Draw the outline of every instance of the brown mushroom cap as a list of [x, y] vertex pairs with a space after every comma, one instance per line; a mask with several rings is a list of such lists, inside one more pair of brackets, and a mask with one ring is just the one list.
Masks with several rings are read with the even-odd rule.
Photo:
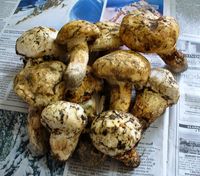
[[179, 35], [179, 26], [175, 19], [172, 17], [164, 16], [162, 17], [158, 15], [147, 10], [145, 11], [134, 11], [130, 14], [124, 17], [122, 23], [121, 22], [120, 35], [121, 39], [125, 45], [132, 49], [136, 51], [152, 53], [165, 53], [173, 49], [175, 45]]
[[30, 105], [35, 107], [39, 107], [48, 105], [49, 103], [57, 101], [63, 99], [65, 90], [65, 87], [63, 79], [64, 69], [65, 71], [66, 67], [62, 62], [56, 61], [51, 61], [47, 62], [43, 62], [37, 65], [36, 65], [22, 69], [16, 76], [14, 82], [14, 91], [26, 102]]
[[143, 87], [146, 83], [150, 73], [150, 64], [148, 60], [144, 57], [138, 53], [132, 51], [124, 50], [119, 50], [114, 52], [113, 52], [102, 57], [96, 60], [94, 64], [93, 63], [93, 68], [94, 72], [98, 77], [103, 78], [107, 80], [111, 83], [115, 84], [115, 82], [125, 82], [134, 84], [137, 87], [135, 88], [139, 88]]
[[85, 37], [86, 40], [89, 40], [94, 39], [98, 37], [100, 32], [98, 27], [94, 24], [91, 23], [87, 21], [81, 20], [77, 20], [68, 23], [63, 26], [58, 33], [57, 37], [56, 39], [57, 43], [65, 45], [65, 43], [66, 45], [68, 40], [76, 38], [80, 38]]
[[89, 47], [90, 51], [102, 51], [116, 49], [123, 45], [119, 36], [119, 31], [120, 25], [116, 23], [107, 21], [103, 22], [97, 22], [96, 24], [97, 26], [100, 30], [100, 35]]

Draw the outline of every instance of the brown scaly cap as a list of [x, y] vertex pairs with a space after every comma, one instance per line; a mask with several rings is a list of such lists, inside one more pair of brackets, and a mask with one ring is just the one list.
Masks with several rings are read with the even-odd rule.
[[137, 10], [139, 11], [135, 11], [128, 15], [123, 18], [120, 29], [120, 36], [123, 43], [131, 49], [135, 51], [138, 51], [146, 53], [165, 53], [171, 50], [172, 50], [175, 45], [179, 35], [179, 26], [177, 22], [173, 17], [165, 16], [160, 16], [147, 10], [148, 11], [141, 11]]
[[120, 50], [113, 52], [102, 57], [96, 60], [93, 66], [94, 73], [99, 77], [102, 78], [107, 79], [111, 84], [115, 82], [128, 82], [133, 84], [137, 87], [139, 88], [143, 87], [146, 83], [149, 75], [150, 73], [150, 64], [146, 58], [139, 54], [135, 52], [126, 50]]
[[67, 40], [69, 40], [75, 38], [84, 37], [88, 40], [98, 37], [100, 32], [98, 27], [94, 24], [91, 23], [87, 21], [81, 20], [77, 20], [68, 23], [63, 26], [58, 33], [56, 40], [57, 43], [62, 44], [67, 44]]
[[17, 94], [20, 97], [31, 106], [38, 107], [43, 107], [48, 105], [49, 103], [57, 101], [63, 99], [65, 90], [65, 87], [63, 79], [64, 69], [65, 71], [66, 67], [62, 62], [56, 61], [50, 61], [48, 62], [43, 62], [37, 65], [27, 67], [21, 70], [16, 76], [14, 80], [14, 90]]
[[119, 31], [120, 25], [116, 23], [107, 21], [103, 22], [97, 22], [96, 24], [97, 26], [100, 30], [100, 36], [96, 39], [94, 43], [92, 43], [89, 47], [91, 52], [92, 51], [101, 51], [117, 49], [121, 46], [123, 45], [119, 36]]

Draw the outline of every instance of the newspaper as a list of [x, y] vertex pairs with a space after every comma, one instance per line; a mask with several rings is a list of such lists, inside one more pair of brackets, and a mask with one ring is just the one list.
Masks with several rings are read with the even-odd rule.
[[[148, 1], [161, 13], [172, 15], [178, 19], [181, 27], [181, 35], [177, 47], [185, 53], [188, 59], [189, 67], [187, 71], [179, 75], [175, 75], [180, 87], [181, 95], [178, 104], [167, 109], [164, 115], [157, 120], [148, 128], [139, 144], [137, 148], [141, 157], [141, 163], [139, 167], [133, 170], [122, 165], [114, 160], [110, 159], [106, 160], [101, 166], [91, 168], [80, 162], [76, 155], [71, 158], [65, 163], [59, 163], [53, 159], [48, 155], [42, 157], [38, 157], [31, 154], [29, 149], [26, 125], [27, 109], [27, 105], [20, 99], [16, 95], [12, 89], [14, 76], [23, 66], [22, 62], [15, 52], [15, 42], [22, 32], [33, 27], [41, 25], [51, 27], [59, 30], [62, 25], [73, 19], [85, 19], [94, 22], [98, 20], [107, 20], [119, 22], [126, 13], [130, 10], [134, 10], [135, 6], [129, 3], [134, 1], [111, 0], [103, 1], [99, 0], [93, 1], [87, 0], [51, 0], [34, 0], [30, 1], [26, 0], [18, 1], [2, 0], [0, 8], [0, 94], [0, 175], [63, 175], [67, 176], [76, 175], [106, 175], [118, 176], [123, 175], [127, 176], [131, 175], [142, 176], [200, 176], [200, 93], [200, 62], [199, 17], [198, 8], [200, 4], [198, 0], [189, 3], [185, 0], [154, 0]], [[153, 54], [146, 55], [153, 67], [163, 67], [164, 63], [159, 57]], [[80, 13], [81, 3], [87, 3], [84, 13]], [[192, 16], [188, 12], [192, 11]], [[94, 2], [98, 4], [94, 6]]]

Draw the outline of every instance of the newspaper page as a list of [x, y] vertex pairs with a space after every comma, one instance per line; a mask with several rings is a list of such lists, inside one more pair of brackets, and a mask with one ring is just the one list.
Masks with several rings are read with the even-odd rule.
[[194, 40], [200, 40], [200, 12], [199, 14], [200, 1], [198, 0], [193, 0], [190, 2], [189, 2], [186, 0], [166, 0], [166, 9], [167, 9], [169, 14], [173, 16], [178, 20], [180, 27], [180, 35], [183, 37], [187, 37], [187, 39]]
[[[178, 118], [180, 113], [183, 109], [179, 104], [166, 111], [164, 115], [154, 123], [148, 129], [145, 133], [137, 149], [141, 156], [141, 164], [136, 170], [128, 169], [117, 162], [109, 159], [103, 164], [96, 168], [88, 167], [79, 161], [76, 155], [71, 158], [66, 164], [58, 162], [52, 159], [50, 155], [39, 157], [31, 155], [28, 146], [28, 141], [26, 125], [26, 113], [27, 107], [15, 94], [12, 90], [12, 85], [14, 76], [22, 67], [22, 62], [15, 53], [15, 41], [23, 31], [36, 26], [42, 25], [58, 29], [66, 22], [73, 19], [82, 19], [77, 11], [83, 1], [79, 0], [73, 0], [41, 1], [43, 0], [29, 1], [28, 6], [25, 0], [19, 1], [8, 1], [4, 0], [5, 7], [1, 6], [0, 17], [0, 63], [1, 61], [0, 70], [2, 84], [0, 88], [2, 94], [0, 97], [0, 126], [2, 130], [0, 132], [0, 143], [1, 147], [0, 154], [0, 175], [84, 175], [118, 175], [157, 176], [172, 175], [176, 172], [176, 175], [185, 173], [189, 175], [189, 171], [186, 172], [184, 165], [191, 165], [190, 175], [198, 175], [199, 172], [194, 165], [198, 165], [199, 159], [197, 154], [199, 150], [199, 144], [196, 133], [199, 134], [199, 123], [197, 126], [196, 121], [188, 124], [186, 119], [190, 118], [190, 115], [180, 120], [173, 118], [175, 113]], [[88, 15], [86, 19], [93, 22], [101, 16], [101, 19], [111, 20], [116, 19], [120, 21], [122, 8], [130, 3], [130, 1], [123, 1], [123, 5], [118, 4], [113, 5], [114, 1], [108, 0], [107, 7], [102, 16], [98, 14], [96, 18], [89, 19], [95, 15]], [[187, 103], [183, 95], [181, 102], [188, 111], [186, 114], [190, 112], [190, 106], [194, 106], [193, 111], [198, 111], [198, 96], [191, 96], [186, 90], [187, 94]], [[162, 66], [163, 62], [153, 54], [147, 56], [154, 67]], [[161, 12], [163, 11], [163, 0], [151, 0], [150, 2]], [[194, 71], [188, 73], [189, 77], [184, 78], [177, 76], [181, 84], [187, 79], [191, 81], [190, 77], [199, 78]], [[185, 41], [179, 44], [180, 48], [183, 46], [192, 50], [194, 44], [187, 45], [189, 41]], [[90, 12], [94, 13], [91, 7], [84, 12], [82, 16]], [[102, 12], [104, 8], [96, 9], [94, 6], [95, 12], [99, 11]], [[169, 130], [170, 137], [168, 141], [168, 125], [171, 124]], [[104, 0], [100, 7], [107, 5]], [[187, 83], [187, 85], [194, 84], [192, 87], [197, 88], [194, 83]], [[183, 152], [187, 148], [189, 154]], [[182, 146], [181, 153], [178, 146]], [[183, 163], [187, 157], [187, 163]], [[168, 148], [170, 154], [168, 158]], [[195, 58], [200, 56], [191, 56]], [[195, 119], [198, 120], [198, 114]], [[119, 15], [115, 16], [119, 11]], [[115, 3], [120, 2], [115, 0]], [[174, 151], [175, 147], [178, 150]], [[125, 10], [129, 8], [128, 5]]]
[[168, 176], [200, 176], [200, 135], [199, 131], [200, 127], [200, 109], [199, 105], [200, 101], [200, 96], [199, 92], [200, 88], [200, 43], [199, 20], [200, 16], [198, 10], [199, 12], [200, 1], [196, 0], [189, 2], [185, 0], [176, 0], [174, 1], [169, 1], [166, 4], [169, 14], [175, 17], [178, 21], [180, 25], [180, 38], [177, 47], [184, 52], [188, 60], [189, 69], [180, 75], [176, 75], [179, 82], [181, 95], [178, 104], [170, 109], [169, 130], [169, 135], [168, 148], [169, 152], [168, 161]]
[[186, 54], [188, 60], [189, 66], [188, 70], [180, 75], [176, 76], [179, 81], [180, 89], [181, 93], [179, 103], [170, 110], [169, 143], [168, 141], [169, 147], [169, 176], [199, 176], [200, 174], [200, 120], [200, 97], [199, 93], [200, 89], [200, 42], [195, 42], [188, 38], [188, 40], [180, 40], [178, 45], [181, 50]]

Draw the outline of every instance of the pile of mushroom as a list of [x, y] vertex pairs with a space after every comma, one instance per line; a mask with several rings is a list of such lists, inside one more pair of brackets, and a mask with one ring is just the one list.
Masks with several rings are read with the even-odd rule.
[[[166, 69], [162, 68], [155, 68], [151, 69], [151, 63], [139, 52], [148, 53], [157, 53], [165, 62], [170, 70], [177, 72], [183, 72], [187, 67], [187, 63], [183, 54], [176, 50], [176, 43], [179, 33], [179, 27], [174, 18], [161, 16], [147, 9], [141, 9], [132, 12], [123, 18], [121, 25], [110, 22], [100, 22], [93, 24], [87, 21], [79, 20], [73, 21], [66, 24], [58, 31], [47, 27], [36, 27], [25, 32], [16, 40], [16, 52], [23, 57], [24, 67], [16, 76], [14, 80], [14, 89], [17, 95], [21, 97], [29, 106], [28, 123], [28, 132], [31, 151], [39, 155], [43, 155], [50, 150], [52, 155], [57, 159], [61, 161], [66, 161], [76, 150], [82, 160], [90, 165], [95, 165], [104, 160], [107, 155], [122, 162], [127, 166], [136, 167], [140, 164], [140, 157], [137, 152], [136, 147], [140, 140], [143, 133], [147, 127], [164, 113], [167, 107], [171, 106], [177, 102], [179, 98], [179, 87], [172, 73]], [[131, 50], [119, 50], [122, 45], [126, 46]], [[134, 91], [137, 96], [132, 96]], [[92, 58], [95, 54], [96, 58]]]

